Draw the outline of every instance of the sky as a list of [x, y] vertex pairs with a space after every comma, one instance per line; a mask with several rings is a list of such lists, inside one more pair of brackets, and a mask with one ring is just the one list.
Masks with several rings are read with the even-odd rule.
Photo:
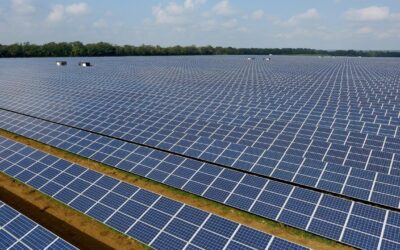
[[0, 44], [9, 44], [17, 42], [27, 42], [39, 44], [50, 42], [65, 42], [80, 41], [87, 43], [103, 41], [121, 45], [125, 44], [138, 45], [145, 44], [167, 46], [182, 45], [278, 48], [350, 49], [375, 50], [400, 50], [400, 0], [279, 0], [127, 0], [0, 0]]

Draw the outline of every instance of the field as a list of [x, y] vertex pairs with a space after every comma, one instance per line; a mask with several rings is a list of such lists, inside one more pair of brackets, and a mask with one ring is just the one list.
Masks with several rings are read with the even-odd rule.
[[[90, 217], [98, 230], [88, 229], [83, 233], [98, 246], [126, 249], [150, 246], [155, 249], [172, 248], [236, 249], [240, 247], [250, 249], [305, 247], [331, 249], [336, 248], [395, 249], [400, 247], [400, 164], [399, 107], [400, 59], [284, 56], [272, 56], [270, 61], [258, 56], [250, 60], [245, 56], [172, 56], [168, 57], [62, 58], [68, 62], [67, 66], [57, 67], [54, 59], [0, 59], [0, 170], [3, 174], [2, 188], [37, 207], [44, 205], [36, 203], [19, 189], [29, 188], [48, 202], [55, 212], [59, 206], [58, 221], [65, 221], [65, 213], [76, 213], [75, 222], [70, 222], [71, 231]], [[117, 188], [121, 180], [146, 194], [139, 197], [118, 193]], [[83, 248], [89, 247], [78, 242], [64, 230], [56, 233], [76, 246]], [[106, 176], [85, 178], [75, 173], [77, 165], [91, 176]], [[189, 206], [194, 208], [190, 220], [180, 214]], [[90, 61], [94, 66], [85, 68], [77, 66], [80, 60]], [[6, 183], [17, 179], [19, 188]], [[224, 221], [215, 226], [211, 218]], [[109, 240], [103, 240], [98, 232], [103, 232]], [[133, 221], [125, 225], [120, 218]], [[24, 206], [8, 203], [17, 209]], [[46, 227], [46, 221], [36, 221]], [[165, 199], [167, 205], [157, 203]], [[209, 214], [201, 220], [201, 213]], [[109, 182], [99, 183], [107, 177]], [[175, 205], [177, 210], [167, 210]]]

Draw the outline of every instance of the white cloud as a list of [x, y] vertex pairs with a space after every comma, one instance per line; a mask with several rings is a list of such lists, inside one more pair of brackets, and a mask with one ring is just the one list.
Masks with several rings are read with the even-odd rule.
[[192, 10], [199, 5], [203, 4], [207, 1], [205, 0], [185, 0], [183, 4], [181, 5], [178, 4], [174, 2], [170, 2], [165, 8], [161, 5], [153, 6], [152, 11], [152, 13], [155, 18], [155, 22], [158, 24], [174, 24], [183, 23], [185, 19], [183, 16], [187, 12]]
[[103, 19], [99, 19], [97, 20], [93, 23], [93, 27], [98, 28], [105, 28], [109, 27], [108, 23]]
[[370, 34], [374, 32], [374, 30], [370, 27], [367, 26], [359, 28], [356, 32], [358, 34], [364, 35], [365, 34]]
[[390, 11], [388, 7], [384, 6], [371, 6], [366, 8], [358, 9], [352, 9], [348, 10], [345, 14], [346, 19], [354, 21], [376, 21], [383, 20], [389, 18], [390, 14]]
[[172, 3], [168, 3], [170, 4], [165, 8], [166, 12], [172, 15], [177, 15], [181, 14], [185, 11], [185, 7], [177, 4], [173, 2], [170, 2]]
[[276, 38], [285, 40], [302, 39], [307, 39], [311, 38], [315, 40], [328, 40], [333, 38], [332, 34], [333, 34], [330, 30], [323, 26], [315, 26], [317, 27], [310, 28], [298, 27], [294, 28], [291, 32], [279, 33], [272, 35]]
[[64, 19], [64, 6], [59, 4], [54, 6], [53, 5], [52, 9], [47, 18], [48, 21], [53, 22], [58, 22]]
[[398, 29], [394, 28], [395, 29], [388, 29], [383, 31], [377, 32], [376, 36], [378, 40], [383, 40], [393, 38], [397, 39], [400, 38], [400, 33], [399, 35]]
[[239, 32], [247, 32], [248, 30], [246, 27], [242, 26], [237, 29]]
[[36, 8], [32, 5], [30, 0], [12, 0], [11, 5], [13, 11], [20, 14], [30, 14], [35, 12], [36, 10]]
[[189, 9], [193, 9], [198, 5], [206, 3], [206, 0], [185, 0], [184, 4], [184, 8]]
[[288, 20], [285, 24], [291, 25], [295, 25], [302, 21], [307, 20], [315, 20], [320, 18], [320, 14], [318, 12], [315, 8], [310, 8], [312, 9], [309, 9], [305, 12], [295, 15], [288, 19]]
[[395, 21], [399, 21], [400, 19], [400, 13], [392, 13], [394, 14], [390, 14], [390, 19]]
[[251, 13], [250, 17], [255, 20], [259, 20], [263, 18], [265, 13], [264, 12], [263, 10], [258, 10], [254, 11], [253, 13]]
[[229, 0], [222, 0], [213, 7], [213, 10], [216, 14], [224, 16], [229, 16], [235, 13], [235, 12], [231, 6], [230, 7]]
[[66, 16], [71, 15], [82, 15], [88, 12], [89, 8], [87, 4], [85, 3], [72, 3], [74, 4], [66, 5], [58, 4], [53, 6], [50, 12], [47, 17], [47, 21], [52, 22], [52, 23], [59, 22], [65, 19]]
[[214, 30], [217, 26], [217, 24], [216, 20], [212, 19], [208, 19], [200, 23], [199, 24], [200, 29], [204, 31], [209, 31]]
[[384, 40], [394, 38], [400, 38], [400, 35], [398, 31], [398, 27], [394, 26], [386, 27], [385, 29], [381, 29], [378, 27], [363, 26], [363, 27], [358, 28], [354, 33], [355, 36], [363, 36], [368, 35], [370, 39], [375, 40]]
[[222, 26], [226, 28], [233, 28], [237, 27], [238, 23], [238, 20], [235, 18], [231, 19], [230, 19], [225, 22], [222, 23]]
[[82, 2], [80, 3], [76, 3], [69, 5], [68, 4], [65, 8], [65, 12], [70, 14], [77, 15], [81, 15], [87, 13], [89, 9], [87, 4]]
[[163, 8], [160, 6], [154, 6], [152, 9], [152, 13], [155, 18], [155, 22], [158, 24], [177, 24], [183, 22], [183, 18], [179, 16], [176, 14], [178, 10], [171, 7]]

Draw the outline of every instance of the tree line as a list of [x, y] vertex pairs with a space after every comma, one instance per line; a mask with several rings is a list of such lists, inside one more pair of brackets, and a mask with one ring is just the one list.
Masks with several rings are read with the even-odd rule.
[[170, 55], [266, 55], [270, 54], [279, 55], [310, 55], [333, 56], [351, 56], [374, 57], [400, 57], [400, 51], [372, 51], [350, 50], [335, 50], [331, 51], [302, 48], [242, 48], [224, 47], [202, 46], [178, 46], [166, 47], [147, 45], [134, 46], [132, 45], [115, 45], [103, 42], [84, 44], [80, 42], [61, 42], [59, 43], [51, 42], [42, 45], [38, 45], [29, 43], [18, 43], [7, 45], [0, 45], [0, 57], [59, 57], [98, 56], [135, 56]]

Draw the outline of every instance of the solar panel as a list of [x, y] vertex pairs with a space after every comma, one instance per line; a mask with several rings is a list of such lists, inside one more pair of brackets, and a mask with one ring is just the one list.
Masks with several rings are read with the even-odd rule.
[[[329, 65], [331, 70], [317, 71], [318, 77], [303, 73], [309, 69], [301, 68], [272, 80], [270, 74], [281, 72], [281, 68], [265, 69], [263, 64], [245, 64], [239, 59], [222, 60], [227, 67], [225, 72], [208, 72], [206, 66], [204, 75], [194, 78], [191, 74], [200, 64], [189, 61], [174, 59], [168, 69], [176, 69], [180, 63], [188, 63], [186, 71], [174, 72], [186, 78], [185, 82], [169, 73], [163, 72], [149, 73], [153, 67], [138, 62], [137, 67], [144, 71], [140, 76], [136, 75], [134, 79], [129, 78], [130, 69], [126, 73], [112, 68], [113, 88], [104, 79], [105, 75], [96, 69], [89, 75], [85, 75], [85, 83], [94, 82], [95, 84], [78, 85], [72, 81], [80, 79], [69, 78], [61, 84], [54, 82], [52, 91], [57, 94], [56, 89], [66, 85], [71, 88], [64, 93], [61, 99], [70, 105], [76, 105], [77, 110], [74, 115], [88, 115], [82, 116], [85, 126], [92, 119], [112, 118], [113, 127], [112, 132], [126, 134], [126, 132], [117, 132], [119, 124], [114, 122], [115, 118], [124, 121], [137, 120], [142, 124], [149, 122], [152, 127], [155, 122], [168, 122], [168, 128], [173, 124], [179, 131], [182, 122], [188, 125], [182, 129], [193, 131], [205, 133], [210, 129], [220, 129], [224, 131], [213, 131], [213, 136], [219, 137], [233, 129], [235, 133], [235, 140], [247, 141], [252, 144], [258, 144], [255, 135], [270, 128], [285, 128], [284, 134], [293, 134], [293, 127], [305, 127], [306, 131], [297, 131], [295, 136], [310, 135], [314, 131], [323, 130], [323, 134], [335, 133], [336, 129], [340, 134], [344, 128], [350, 134], [349, 138], [352, 143], [352, 134], [366, 135], [364, 128], [374, 126], [373, 121], [382, 127], [376, 130], [376, 136], [369, 131], [371, 136], [375, 136], [375, 141], [382, 141], [395, 137], [396, 126], [399, 122], [395, 110], [390, 110], [388, 106], [381, 107], [379, 111], [368, 106], [359, 105], [350, 109], [343, 105], [350, 105], [371, 100], [352, 98], [347, 87], [327, 94], [328, 100], [309, 85], [325, 89], [334, 88], [335, 84], [343, 84], [343, 80], [328, 77], [320, 74], [328, 74], [332, 76], [333, 72], [340, 71], [337, 64]], [[32, 88], [37, 87], [24, 79], [16, 79], [8, 71], [3, 78], [9, 81], [18, 80], [19, 88], [28, 86]], [[94, 90], [104, 95], [92, 97], [86, 96], [86, 101], [82, 103], [80, 98], [85, 92]], [[224, 76], [234, 73], [237, 67], [242, 68], [244, 74], [238, 79], [234, 80], [238, 75], [230, 79]], [[361, 66], [354, 63], [341, 62], [348, 67], [341, 70], [347, 71]], [[46, 100], [60, 102], [59, 95], [49, 95], [45, 92]], [[54, 81], [59, 72], [48, 68], [50, 81]], [[248, 85], [253, 74], [247, 71], [250, 66], [258, 79], [254, 84]], [[289, 79], [297, 83], [305, 77], [312, 78], [301, 85], [285, 82]], [[142, 83], [155, 81], [160, 85], [156, 88]], [[218, 89], [229, 91], [231, 95], [220, 96]], [[42, 95], [34, 107], [39, 108], [37, 104], [46, 105]], [[353, 91], [364, 93], [365, 89], [355, 85]], [[348, 99], [342, 100], [337, 96], [341, 90]], [[238, 127], [249, 128], [252, 132], [236, 131]], [[117, 104], [111, 108], [107, 105], [110, 98]], [[317, 69], [321, 66], [321, 62], [314, 61], [312, 65]], [[314, 133], [315, 139], [326, 139], [318, 133]], [[241, 93], [249, 91], [253, 94], [240, 97]], [[217, 61], [207, 58], [207, 66]], [[302, 98], [288, 101], [300, 93]], [[23, 101], [33, 102], [31, 95]], [[376, 70], [376, 66], [369, 62], [366, 64]], [[125, 93], [110, 92], [114, 88]], [[350, 77], [349, 81], [353, 81], [353, 75], [340, 75]], [[320, 79], [328, 80], [326, 87]], [[196, 85], [200, 82], [205, 85], [200, 88]], [[74, 97], [65, 101], [67, 95]], [[273, 67], [280, 65], [279, 59]], [[300, 90], [307, 86], [309, 91]], [[107, 126], [106, 122], [102, 119], [102, 125]], [[290, 62], [303, 63], [293, 59]], [[213, 81], [208, 82], [211, 73]], [[291, 79], [297, 73], [299, 78]], [[11, 91], [15, 91], [16, 87], [12, 85]], [[44, 115], [49, 110], [45, 110], [40, 114]], [[395, 151], [397, 147], [387, 147]], [[344, 116], [344, 110], [350, 114]], [[110, 71], [103, 67], [98, 69]], [[237, 84], [229, 84], [232, 80]], [[215, 81], [220, 84], [215, 87]], [[145, 74], [152, 74], [147, 78]], [[256, 88], [260, 92], [253, 92]], [[147, 98], [144, 103], [142, 97]], [[328, 102], [320, 103], [316, 100]], [[202, 129], [198, 126], [207, 126]], [[35, 72], [29, 72], [36, 76]], [[167, 108], [164, 102], [168, 102]], [[278, 93], [284, 95], [279, 97]]]
[[[4, 118], [0, 123], [1, 128], [32, 138], [51, 145], [112, 166], [160, 181], [164, 180], [167, 175], [157, 172], [149, 173], [155, 165], [160, 163], [160, 157], [167, 157], [165, 153], [114, 139], [80, 130], [5, 111], [0, 111], [0, 115]], [[313, 160], [304, 160], [294, 176], [286, 170], [278, 170], [278, 167], [285, 168], [290, 168], [293, 164], [281, 162], [271, 175], [276, 178], [334, 193], [395, 208], [400, 208], [400, 177], [360, 169], [346, 168], [336, 164], [324, 164], [322, 171], [320, 162]], [[269, 164], [277, 164], [279, 161], [261, 160], [254, 167], [256, 174], [268, 169]], [[194, 186], [190, 191], [198, 194], [202, 191], [196, 191]], [[133, 170], [132, 165], [141, 164]], [[130, 152], [136, 150], [140, 153]]]
[[[361, 59], [341, 58], [323, 61], [310, 57], [279, 57], [266, 67], [263, 61], [244, 62], [243, 57], [228, 56], [224, 57], [192, 57], [96, 59], [98, 67], [85, 72], [67, 68], [60, 70], [46, 64], [46, 60], [33, 64], [28, 60], [0, 62], [1, 110], [0, 127], [100, 162], [248, 211], [326, 236], [364, 248], [367, 244], [390, 247], [394, 242], [376, 241], [377, 228], [383, 228], [386, 220], [379, 217], [378, 223], [367, 216], [345, 217], [330, 207], [320, 211], [316, 209], [327, 195], [306, 190], [309, 196], [291, 197], [304, 189], [285, 184], [276, 190], [273, 179], [334, 194], [361, 202], [365, 201], [398, 209], [400, 205], [400, 167], [398, 129], [400, 123], [397, 92], [399, 84], [397, 62], [389, 59]], [[327, 214], [335, 214], [340, 220], [339, 226]], [[352, 213], [353, 205], [347, 205], [343, 212]], [[20, 160], [17, 155], [9, 161]], [[264, 188], [269, 192], [266, 197], [263, 192]], [[37, 180], [37, 186], [44, 180]], [[165, 153], [155, 149], [171, 152]]]
[[28, 218], [20, 213], [1, 201], [0, 202], [0, 249], [53, 249], [55, 250], [60, 249], [71, 250], [76, 248], [67, 242]]
[[[376, 177], [369, 175], [367, 180], [360, 181], [370, 182], [369, 187], [359, 186], [353, 182], [352, 188], [343, 188], [348, 183], [343, 183], [346, 178], [342, 178], [342, 180], [325, 178], [338, 167], [344, 170], [340, 173], [334, 173], [345, 177], [353, 174], [352, 169], [356, 167], [355, 171], [368, 173], [368, 170], [360, 169], [360, 161], [351, 161], [352, 167], [345, 168], [341, 163], [344, 162], [336, 157], [331, 158], [337, 163], [326, 162], [322, 161], [323, 154], [309, 152], [304, 155], [308, 158], [303, 158], [299, 156], [291, 156], [282, 152], [252, 150], [251, 148], [246, 148], [241, 151], [230, 150], [229, 148], [219, 147], [218, 142], [211, 140], [201, 140], [197, 138], [192, 141], [188, 141], [186, 136], [175, 144], [170, 144], [158, 141], [152, 145], [147, 143], [147, 139], [143, 143], [176, 153], [182, 154], [223, 165], [232, 164], [231, 167], [259, 174], [314, 187], [324, 190], [337, 193], [359, 199], [368, 200], [368, 197], [372, 199], [370, 186], [371, 188]], [[390, 166], [398, 165], [390, 160], [385, 160], [369, 156], [370, 161], [369, 165], [374, 167], [374, 169], [382, 169], [386, 165], [389, 170]], [[398, 206], [399, 202], [399, 198], [390, 194], [384, 194], [384, 197], [376, 197], [380, 193], [374, 195], [374, 200], [379, 200], [382, 204], [390, 206]], [[310, 172], [310, 176], [302, 177], [301, 173], [306, 171]], [[379, 172], [372, 172], [377, 175], [388, 176]], [[205, 151], [199, 151], [198, 148], [205, 148]], [[380, 165], [376, 165], [375, 161], [380, 162]], [[353, 177], [357, 179], [362, 179], [358, 176]], [[236, 158], [231, 157], [236, 154]], [[308, 165], [313, 164], [312, 168]], [[325, 157], [329, 158], [330, 154]], [[310, 146], [310, 150], [314, 149]], [[153, 141], [155, 139], [148, 139]]]
[[[300, 246], [217, 216], [134, 186], [92, 170], [88, 169], [7, 139], [1, 137], [1, 154], [0, 171], [17, 179], [69, 206], [125, 234], [150, 246], [155, 249], [181, 249], [185, 248], [206, 249], [281, 249], [287, 246], [291, 249], [306, 249]], [[3, 157], [4, 152], [16, 152], [10, 157]], [[55, 240], [53, 238], [51, 242], [45, 241], [40, 246], [45, 247]], [[12, 158], [12, 162], [6, 160]]]
[[[346, 235], [354, 232], [358, 234], [357, 238], [374, 239], [374, 245], [378, 245], [380, 241], [385, 241], [380, 234], [373, 234], [360, 228], [355, 224], [347, 224], [349, 218], [377, 225], [380, 233], [386, 227], [382, 216], [376, 218], [371, 216], [377, 213], [391, 213], [387, 210], [377, 208], [309, 190], [278, 182], [244, 174], [232, 170], [219, 168], [208, 164], [197, 164], [193, 161], [179, 161], [176, 156], [168, 158], [156, 165], [180, 163], [167, 173], [162, 169], [150, 171], [144, 176], [149, 177], [162, 175], [166, 178], [163, 183], [258, 215], [335, 240], [359, 247], [366, 247], [359, 242]], [[4, 157], [3, 165], [10, 167], [3, 171], [50, 195], [54, 195], [61, 186], [67, 186], [70, 190], [63, 193], [60, 199], [69, 204], [74, 197], [74, 193], [82, 193], [93, 200], [100, 200], [112, 186], [105, 181], [99, 180], [99, 175], [92, 171], [83, 173], [77, 168], [71, 169], [67, 174], [51, 169], [43, 170], [43, 163], [64, 168], [68, 166], [68, 162], [36, 152], [32, 149], [27, 149], [21, 144], [0, 137], [0, 146], [4, 148], [0, 153], [0, 157]], [[31, 166], [29, 171], [16, 171], [10, 163], [15, 161]], [[70, 204], [74, 208], [86, 211], [91, 205], [78, 200]], [[356, 213], [354, 208], [359, 209], [372, 209], [370, 213]], [[391, 239], [391, 244], [400, 244], [400, 235]], [[45, 185], [47, 179], [52, 178], [57, 184]], [[74, 181], [69, 172], [82, 177]], [[97, 180], [101, 183], [102, 187], [90, 185]], [[41, 172], [40, 177], [34, 177], [33, 172]], [[118, 197], [107, 197], [107, 199], [115, 201]], [[134, 207], [140, 211], [144, 211], [144, 207]], [[12, 150], [18, 150], [18, 153], [12, 154]], [[162, 181], [157, 176], [154, 180]], [[400, 223], [393, 226], [400, 228]], [[21, 159], [23, 154], [29, 155]], [[139, 169], [148, 168], [143, 165]], [[183, 182], [176, 181], [179, 177]], [[40, 162], [35, 165], [35, 160]], [[156, 219], [162, 221], [162, 218]]]

